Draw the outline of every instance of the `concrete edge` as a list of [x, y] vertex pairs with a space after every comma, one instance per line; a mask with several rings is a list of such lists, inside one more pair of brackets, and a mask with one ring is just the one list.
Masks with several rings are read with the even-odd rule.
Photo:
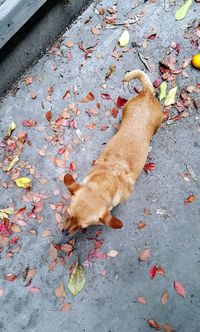
[[11, 86], [13, 82], [23, 74], [23, 73], [44, 51], [66, 28], [86, 7], [92, 0], [71, 0], [67, 1], [61, 0], [60, 1], [48, 0], [27, 22], [9, 41], [0, 51], [0, 77], [2, 78], [0, 88], [0, 96], [3, 97], [6, 92]]

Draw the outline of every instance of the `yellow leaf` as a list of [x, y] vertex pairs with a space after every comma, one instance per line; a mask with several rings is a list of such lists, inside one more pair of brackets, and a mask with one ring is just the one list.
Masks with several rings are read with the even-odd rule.
[[20, 188], [25, 188], [27, 189], [32, 187], [32, 180], [26, 177], [21, 177], [23, 178], [19, 178], [15, 180], [16, 185]]
[[185, 18], [193, 2], [193, 0], [187, 0], [176, 12], [176, 20], [181, 20]]
[[129, 34], [128, 30], [124, 30], [121, 34], [118, 40], [118, 43], [120, 47], [125, 47], [129, 42]]
[[8, 208], [4, 209], [0, 209], [0, 219], [7, 218], [8, 218], [8, 215], [10, 215], [14, 214], [14, 209], [12, 208]]
[[86, 275], [84, 270], [82, 266], [77, 263], [79, 262], [77, 262], [75, 267], [73, 271], [70, 276], [68, 283], [68, 287], [71, 293], [75, 296], [81, 291], [84, 286], [85, 282], [85, 277]]
[[165, 80], [160, 86], [159, 91], [159, 100], [161, 101], [166, 97], [167, 93], [167, 84]]
[[177, 89], [177, 87], [170, 89], [165, 99], [165, 106], [169, 106], [170, 105], [175, 104], [176, 95]]
[[3, 168], [3, 171], [6, 172], [10, 171], [19, 160], [19, 156], [18, 155], [14, 157], [14, 158], [9, 165]]
[[7, 132], [6, 133], [5, 137], [4, 138], [5, 140], [9, 138], [14, 130], [16, 129], [16, 125], [15, 122], [12, 122]]

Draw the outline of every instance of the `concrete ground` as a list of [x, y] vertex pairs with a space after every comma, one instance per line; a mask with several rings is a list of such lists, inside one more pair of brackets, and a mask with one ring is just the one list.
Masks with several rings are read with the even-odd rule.
[[[185, 59], [190, 59], [193, 54], [198, 53], [198, 11], [200, 5], [194, 2], [186, 18], [180, 22], [175, 21], [175, 10], [183, 1], [143, 1], [137, 6], [137, 1], [118, 1], [115, 9], [116, 1], [94, 2], [32, 68], [19, 81], [1, 102], [1, 134], [2, 138], [13, 120], [17, 125], [11, 137], [1, 143], [1, 209], [11, 207], [19, 213], [10, 216], [0, 223], [1, 272], [0, 277], [0, 331], [40, 332], [71, 331], [89, 332], [152, 331], [146, 320], [152, 319], [161, 324], [170, 324], [162, 331], [196, 332], [200, 331], [200, 259], [200, 242], [199, 238], [200, 226], [199, 186], [200, 172], [199, 156], [200, 150], [200, 122], [198, 106], [198, 95], [199, 71], [193, 68]], [[122, 230], [114, 230], [103, 227], [95, 227], [77, 235], [74, 250], [70, 255], [70, 246], [60, 247], [70, 241], [61, 231], [69, 195], [62, 182], [63, 175], [70, 170], [81, 181], [93, 162], [98, 156], [104, 145], [115, 132], [115, 128], [121, 117], [121, 107], [116, 118], [110, 113], [118, 96], [128, 98], [132, 96], [134, 87], [139, 86], [137, 82], [132, 82], [129, 89], [123, 86], [122, 81], [125, 72], [135, 68], [145, 70], [153, 81], [161, 77], [159, 67], [166, 71], [168, 88], [178, 85], [176, 105], [164, 109], [168, 117], [152, 141], [149, 162], [155, 163], [155, 169], [141, 174], [130, 200], [115, 209], [114, 214], [124, 222]], [[69, 268], [77, 255], [86, 272], [86, 282], [82, 291], [75, 298], [68, 289]], [[128, 19], [132, 20], [128, 28], [130, 35], [130, 44], [124, 49], [119, 48], [116, 41], [123, 28], [121, 24]], [[17, 188], [14, 179], [25, 176], [33, 180], [32, 190]], [[17, 154], [20, 158], [10, 172], [3, 172], [3, 168], [10, 163]], [[145, 249], [150, 249], [150, 258], [142, 262], [138, 260], [139, 253]], [[149, 272], [155, 265], [163, 269], [152, 281]], [[110, 65], [116, 65], [116, 71], [105, 81], [105, 75]], [[87, 103], [80, 102], [90, 91], [96, 97]], [[161, 66], [159, 62], [170, 57], [169, 68]], [[146, 58], [148, 70], [138, 55], [138, 51]], [[178, 293], [182, 290], [182, 296], [175, 291], [174, 282], [180, 282]], [[115, 249], [118, 254], [111, 258], [106, 254]], [[103, 99], [101, 93], [109, 93], [111, 100]], [[111, 30], [110, 21], [118, 24]], [[55, 293], [55, 289], [63, 284], [65, 291], [61, 288]], [[25, 120], [35, 120], [31, 123], [23, 122]]]

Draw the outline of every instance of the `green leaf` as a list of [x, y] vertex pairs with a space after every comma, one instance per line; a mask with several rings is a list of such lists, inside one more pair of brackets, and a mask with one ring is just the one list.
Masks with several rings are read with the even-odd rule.
[[164, 105], [167, 106], [174, 104], [175, 104], [177, 89], [177, 87], [170, 89], [165, 99]]
[[75, 296], [81, 291], [84, 286], [85, 282], [85, 278], [86, 274], [82, 266], [77, 263], [79, 262], [77, 262], [75, 267], [73, 271], [70, 276], [68, 283], [68, 287], [71, 293]]
[[187, 0], [178, 10], [177, 8], [176, 15], [176, 20], [179, 20], [177, 21], [184, 19], [186, 16], [193, 2], [193, 0]]
[[167, 93], [167, 84], [165, 80], [160, 86], [159, 91], [159, 100], [161, 101], [166, 97]]

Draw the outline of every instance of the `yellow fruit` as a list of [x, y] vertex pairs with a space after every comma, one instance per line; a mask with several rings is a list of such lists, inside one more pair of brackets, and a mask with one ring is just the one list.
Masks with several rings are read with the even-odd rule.
[[200, 69], [200, 53], [197, 54], [192, 57], [192, 64], [195, 68]]

